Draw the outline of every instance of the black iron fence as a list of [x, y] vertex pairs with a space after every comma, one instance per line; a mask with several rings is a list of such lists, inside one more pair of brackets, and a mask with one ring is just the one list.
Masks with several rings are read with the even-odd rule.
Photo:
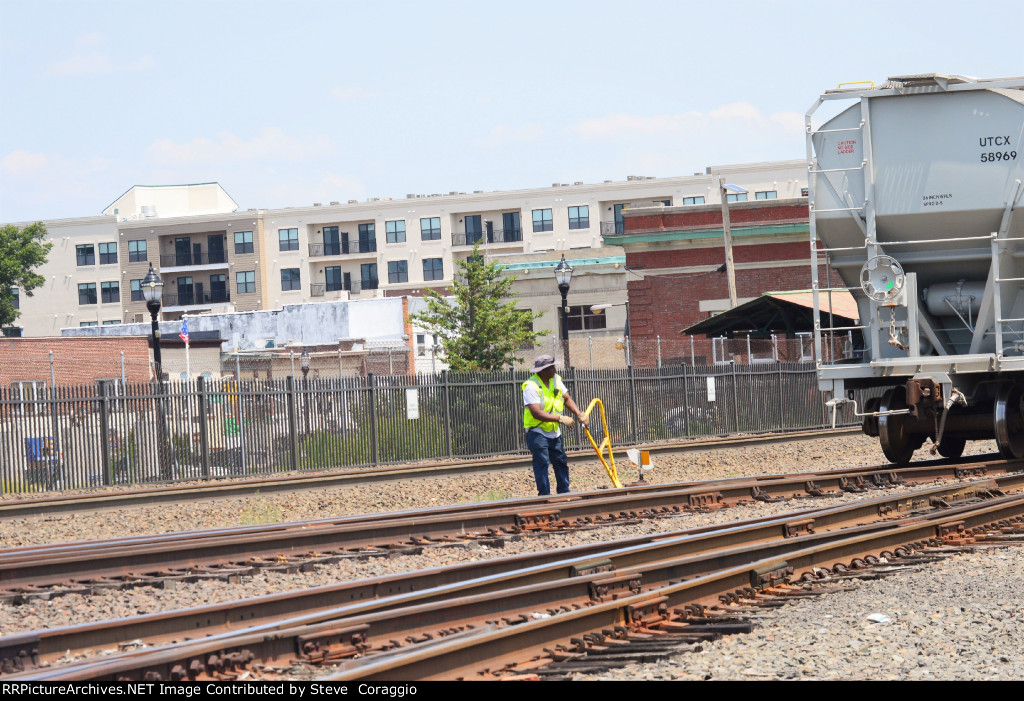
[[[496, 373], [380, 376], [273, 380], [201, 379], [189, 383], [126, 384], [116, 379], [89, 386], [48, 388], [33, 393], [0, 388], [0, 477], [3, 493], [80, 489], [104, 485], [156, 483], [332, 468], [527, 453], [523, 437], [521, 385], [531, 374], [523, 370]], [[603, 400], [613, 447], [661, 440], [810, 429], [832, 425], [812, 365], [775, 363], [771, 365], [639, 368], [574, 371], [562, 379], [582, 410], [595, 396]], [[589, 446], [578, 426], [564, 432], [567, 449]], [[596, 440], [603, 440], [602, 424], [595, 411], [592, 431]], [[853, 425], [854, 417], [847, 407], [836, 424]]]

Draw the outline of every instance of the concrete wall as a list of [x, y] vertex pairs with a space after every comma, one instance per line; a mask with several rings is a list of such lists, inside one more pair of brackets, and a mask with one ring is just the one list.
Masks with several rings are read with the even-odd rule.
[[[336, 345], [340, 339], [358, 338], [367, 340], [403, 342], [404, 324], [401, 298], [379, 299], [290, 305], [278, 310], [270, 310], [189, 316], [188, 320], [190, 332], [216, 331], [223, 340], [222, 351], [249, 350], [266, 347], [267, 341], [273, 341], [275, 348], [291, 343], [306, 345]], [[62, 329], [62, 336], [74, 337], [107, 336], [148, 336], [151, 332], [151, 323], [116, 326]], [[180, 331], [181, 321], [160, 321], [161, 336], [166, 337], [177, 336]]]

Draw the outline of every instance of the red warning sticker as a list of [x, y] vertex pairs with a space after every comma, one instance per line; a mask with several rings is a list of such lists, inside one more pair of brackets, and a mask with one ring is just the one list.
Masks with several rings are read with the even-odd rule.
[[838, 154], [853, 154], [857, 144], [857, 140], [844, 140], [838, 142]]

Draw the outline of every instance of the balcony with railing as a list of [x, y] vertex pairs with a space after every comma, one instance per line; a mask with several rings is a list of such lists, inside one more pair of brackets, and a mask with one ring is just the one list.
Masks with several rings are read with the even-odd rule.
[[226, 251], [212, 251], [199, 249], [187, 252], [179, 252], [160, 255], [160, 266], [162, 271], [171, 268], [213, 265], [218, 266], [227, 266], [228, 262]]
[[487, 244], [521, 243], [523, 239], [522, 228], [511, 228], [509, 229], [497, 229], [486, 232], [458, 232], [452, 234], [452, 245], [456, 247], [461, 246], [472, 246], [478, 243]]
[[616, 235], [622, 235], [625, 231], [625, 222], [620, 220], [621, 221], [604, 221], [600, 223], [601, 235], [603, 236]]
[[190, 288], [178, 287], [176, 292], [165, 293], [162, 298], [163, 306], [165, 310], [176, 307], [181, 307], [230, 303], [230, 293], [226, 290], [218, 290], [204, 291], [202, 285], [195, 285]]
[[309, 256], [312, 258], [351, 255], [370, 254], [375, 254], [377, 249], [375, 240], [363, 241], [350, 241], [344, 240], [337, 242], [326, 242], [312, 243], [308, 244]]
[[348, 282], [336, 283], [310, 283], [310, 297], [319, 297], [344, 298], [343, 292], [352, 295], [358, 294], [362, 289], [361, 280], [352, 280]]
[[518, 243], [523, 241], [522, 228], [510, 228], [508, 229], [500, 229], [487, 233], [487, 242], [491, 244], [512, 243]]

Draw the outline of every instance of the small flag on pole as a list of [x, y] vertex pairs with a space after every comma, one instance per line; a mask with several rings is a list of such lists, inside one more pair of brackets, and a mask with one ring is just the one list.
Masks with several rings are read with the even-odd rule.
[[182, 319], [182, 323], [180, 333], [179, 335], [183, 342], [187, 344], [189, 343], [189, 333], [188, 329], [187, 320]]

